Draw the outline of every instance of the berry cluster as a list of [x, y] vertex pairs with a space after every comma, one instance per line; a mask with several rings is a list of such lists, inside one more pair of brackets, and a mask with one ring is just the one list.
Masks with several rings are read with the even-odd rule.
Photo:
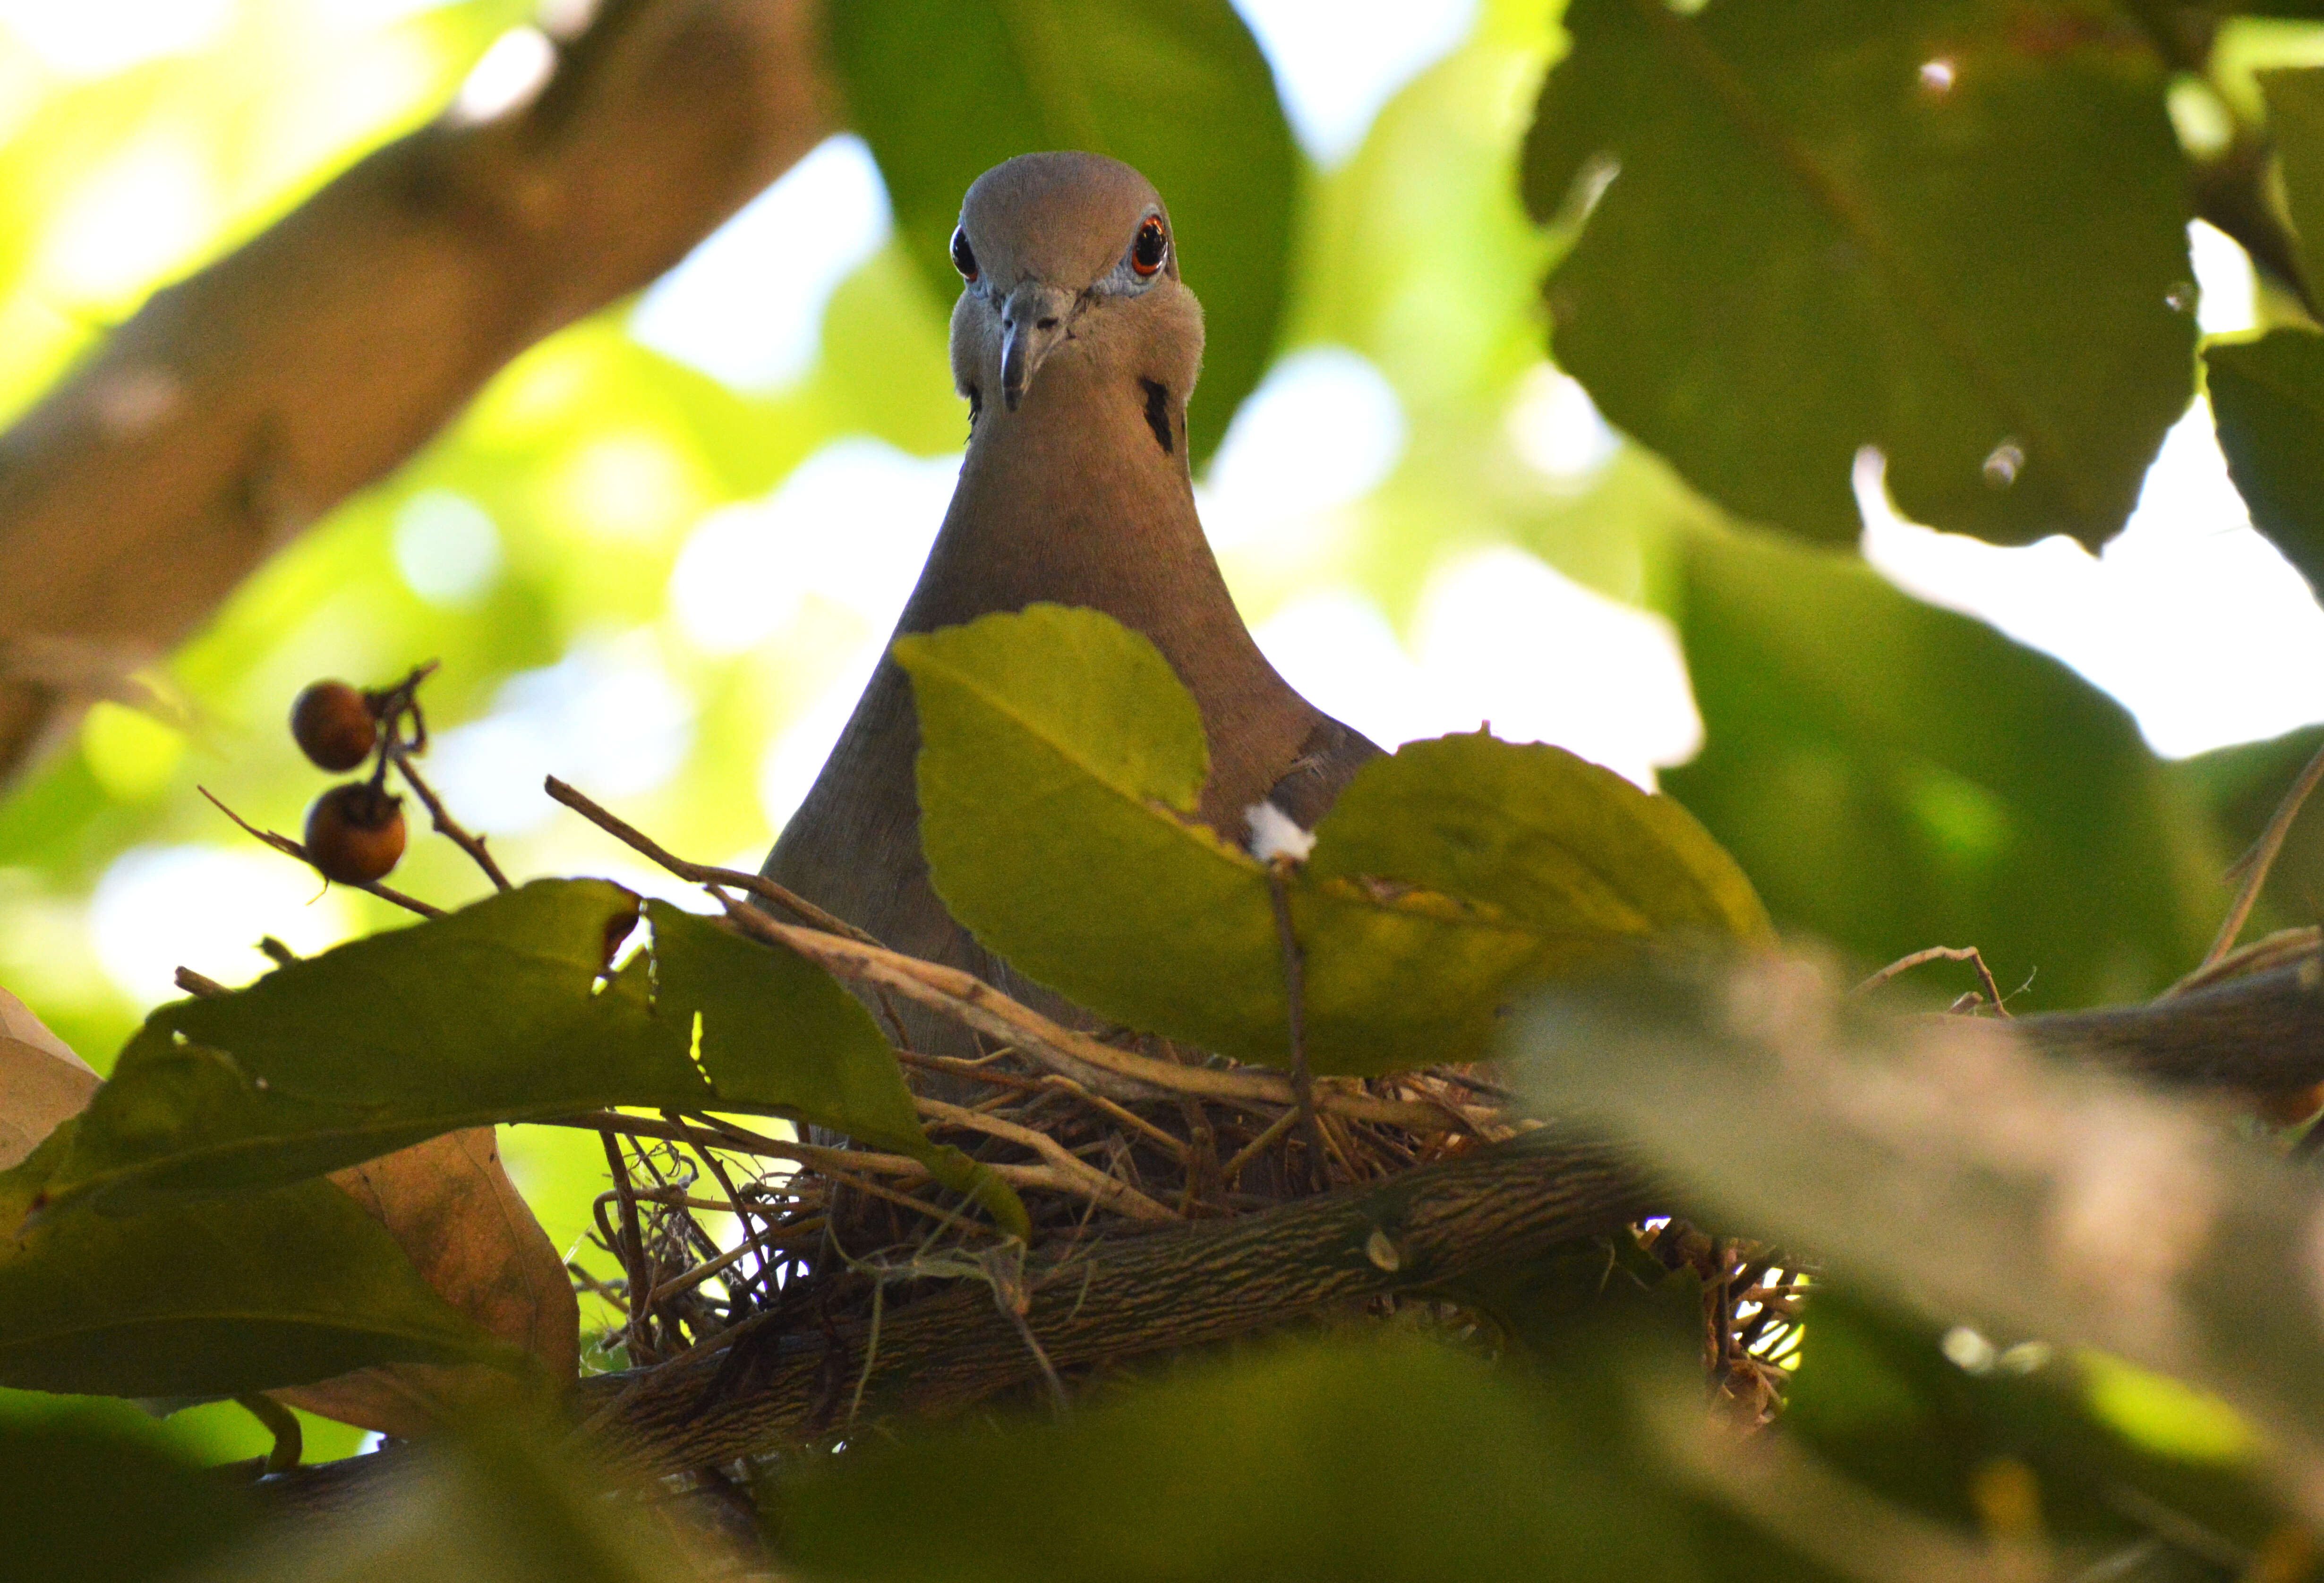
[[392, 763], [410, 773], [404, 756], [425, 750], [426, 730], [416, 693], [419, 685], [434, 667], [421, 667], [393, 686], [363, 691], [339, 680], [318, 681], [300, 692], [290, 714], [290, 732], [304, 754], [319, 768], [337, 773], [354, 769], [376, 756], [376, 764], [369, 778], [337, 785], [316, 800], [305, 823], [304, 843], [308, 859], [327, 879], [348, 884], [375, 883], [393, 870], [405, 850], [407, 834], [401, 797], [386, 790], [386, 777]]

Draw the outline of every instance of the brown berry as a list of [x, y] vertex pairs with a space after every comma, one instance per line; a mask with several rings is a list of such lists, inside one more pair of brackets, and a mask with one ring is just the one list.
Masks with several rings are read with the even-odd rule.
[[367, 783], [356, 782], [339, 785], [318, 797], [309, 812], [304, 832], [309, 861], [328, 879], [350, 885], [374, 882], [393, 870], [404, 851], [407, 833], [400, 799]]
[[296, 698], [290, 718], [291, 734], [309, 759], [323, 769], [337, 772], [352, 769], [364, 761], [374, 749], [378, 722], [361, 692], [343, 681], [327, 680], [311, 684]]

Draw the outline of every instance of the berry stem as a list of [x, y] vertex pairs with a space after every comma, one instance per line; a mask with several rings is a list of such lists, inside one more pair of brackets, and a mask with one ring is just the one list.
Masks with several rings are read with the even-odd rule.
[[430, 812], [433, 830], [451, 840], [475, 861], [499, 891], [508, 891], [513, 887], [489, 852], [484, 837], [471, 833], [453, 817], [438, 796], [412, 767], [409, 756], [417, 747], [392, 740], [383, 759], [392, 759], [403, 781]]

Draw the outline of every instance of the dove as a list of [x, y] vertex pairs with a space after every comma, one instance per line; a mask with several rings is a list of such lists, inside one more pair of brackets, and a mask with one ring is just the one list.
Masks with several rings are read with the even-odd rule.
[[[1238, 612], [1197, 518], [1185, 422], [1204, 350], [1202, 308], [1183, 281], [1169, 212], [1150, 183], [1129, 165], [1092, 153], [1028, 153], [988, 170], [968, 189], [950, 251], [964, 284], [950, 323], [955, 387], [969, 404], [971, 431], [954, 495], [895, 634], [921, 633], [1044, 601], [1098, 610], [1143, 634], [1158, 648], [1198, 704], [1211, 758], [1198, 815], [1230, 842], [1249, 842], [1253, 805], [1268, 802], [1296, 824], [1312, 828], [1354, 770], [1380, 750], [1297, 694], [1262, 654]], [[766, 876], [901, 952], [967, 970], [1049, 1014], [1087, 1028], [1094, 1020], [1012, 971], [952, 919], [931, 887], [919, 841], [914, 763], [918, 740], [908, 677], [889, 657], [881, 660], [813, 787], [782, 831], [762, 870]], [[936, 1054], [977, 1054], [967, 1030], [906, 1007], [906, 1032], [914, 1049]]]

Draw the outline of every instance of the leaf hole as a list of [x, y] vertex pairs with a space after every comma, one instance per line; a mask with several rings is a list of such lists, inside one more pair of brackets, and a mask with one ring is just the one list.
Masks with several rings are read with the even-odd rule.
[[[592, 996], [602, 994], [641, 953], [651, 953], [653, 943], [652, 925], [641, 902], [635, 912], [616, 916], [608, 923], [603, 967], [591, 984]], [[650, 985], [653, 958], [649, 954]]]
[[688, 1057], [706, 1086], [715, 1093], [715, 1086], [704, 1063], [703, 1053], [705, 1025], [704, 1014], [698, 1009], [693, 1013], [689, 1040]]

